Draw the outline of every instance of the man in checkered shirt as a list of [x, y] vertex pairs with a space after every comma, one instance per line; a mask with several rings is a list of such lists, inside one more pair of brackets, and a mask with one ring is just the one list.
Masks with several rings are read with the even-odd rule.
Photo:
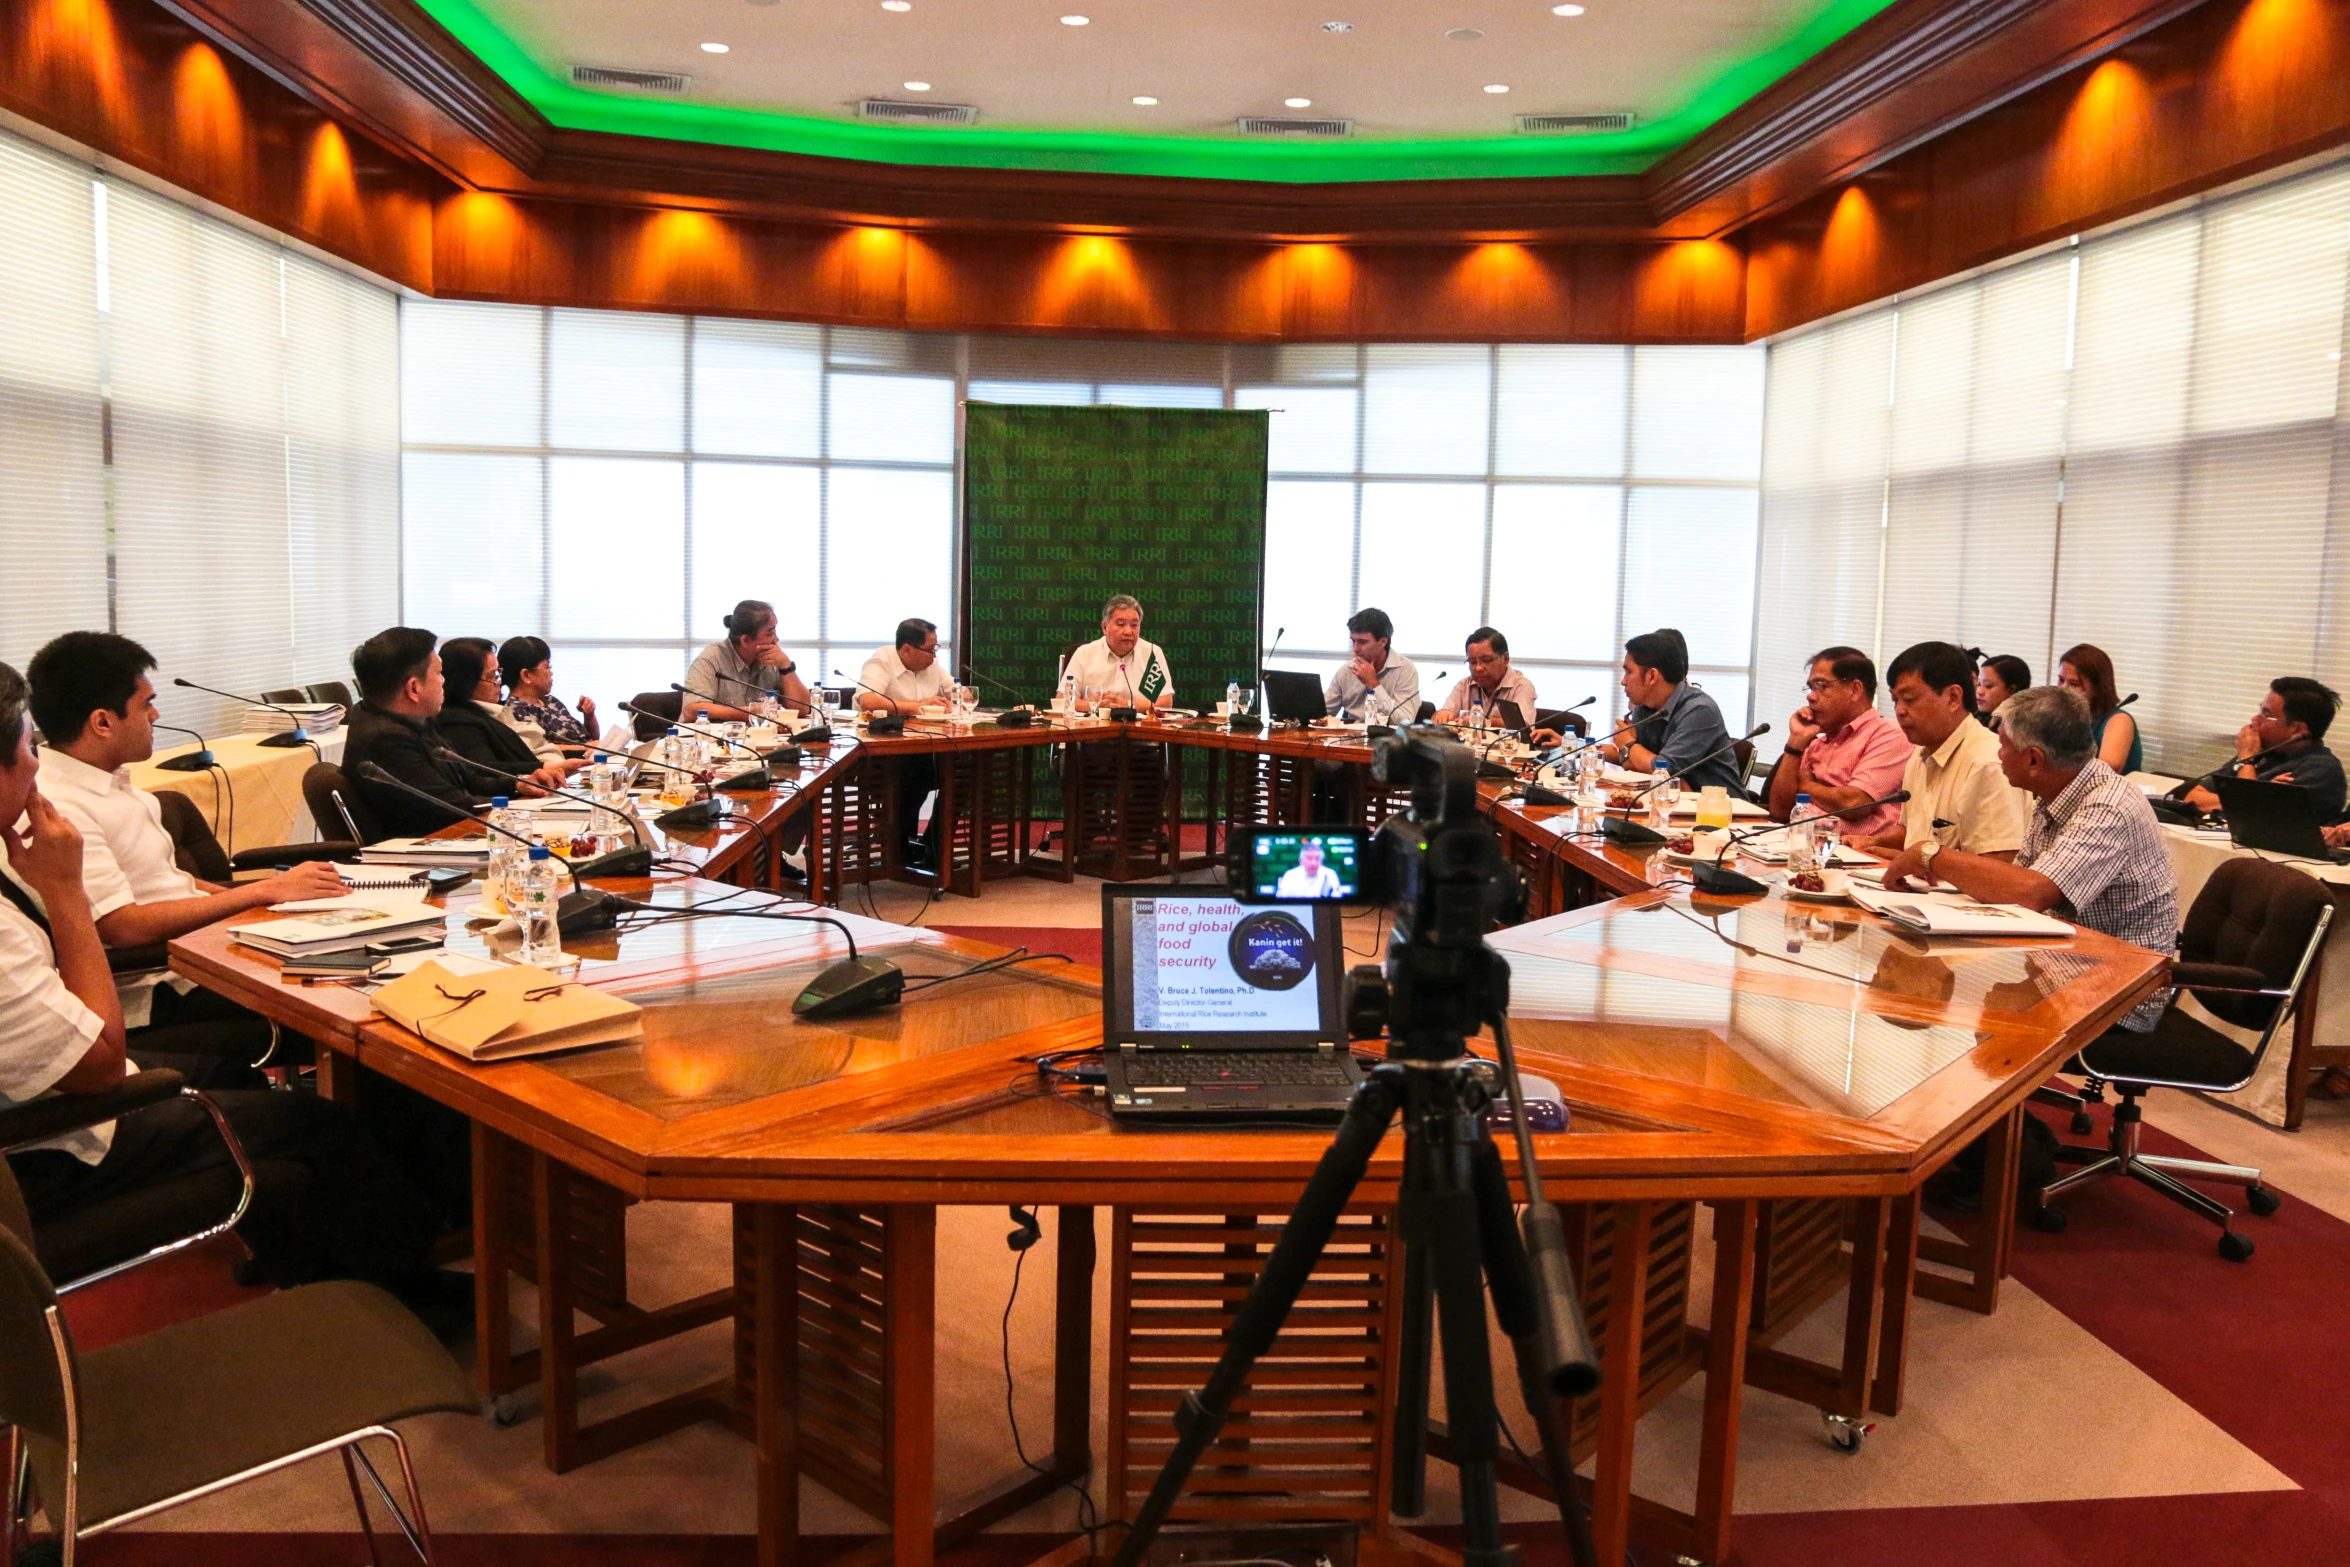
[[[2178, 928], [2177, 879], [2165, 850], [2157, 821], [2141, 792], [2098, 759], [2096, 733], [2085, 700], [2070, 690], [2046, 685], [2015, 694], [1999, 711], [2000, 761], [2005, 777], [2037, 802], [2021, 848], [2013, 863], [1922, 843], [1905, 851], [1886, 871], [1888, 886], [1904, 876], [1937, 877], [1982, 902], [2014, 904], [2067, 917], [2076, 924], [2167, 955], [2175, 953]], [[2138, 1006], [2118, 1026], [2133, 1033], [2151, 1031], [2161, 1016], [2169, 994], [2165, 990]]]

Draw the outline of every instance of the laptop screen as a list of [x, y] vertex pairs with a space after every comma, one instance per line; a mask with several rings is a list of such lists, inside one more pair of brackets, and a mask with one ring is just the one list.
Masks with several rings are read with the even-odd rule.
[[1339, 1039], [1339, 972], [1343, 958], [1341, 910], [1331, 905], [1245, 906], [1212, 889], [1112, 886], [1104, 891], [1105, 1028], [1110, 1042], [1212, 1049], [1303, 1047]]

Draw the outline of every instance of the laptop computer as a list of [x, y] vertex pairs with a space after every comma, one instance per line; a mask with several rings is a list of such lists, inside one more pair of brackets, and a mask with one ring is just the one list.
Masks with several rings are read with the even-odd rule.
[[1266, 689], [1266, 710], [1273, 721], [1311, 723], [1328, 715], [1321, 677], [1306, 672], [1261, 670], [1261, 677]]
[[1337, 904], [1243, 906], [1217, 887], [1104, 886], [1104, 1057], [1110, 1110], [1119, 1119], [1143, 1121], [1336, 1121], [1363, 1075], [1350, 1050], [1341, 1014], [1342, 914]]
[[2239, 779], [2221, 779], [2215, 785], [2232, 841], [2237, 847], [2350, 864], [2350, 849], [2335, 849], [2325, 843], [2321, 829], [2323, 824], [2313, 794], [2295, 784]]

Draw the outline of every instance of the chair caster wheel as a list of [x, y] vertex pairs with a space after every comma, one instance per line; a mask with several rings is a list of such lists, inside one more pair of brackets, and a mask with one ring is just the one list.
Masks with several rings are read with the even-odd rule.
[[2046, 1234], [2061, 1234], [2065, 1232], [2069, 1221], [2063, 1212], [2052, 1207], [2043, 1206], [2034, 1214], [2031, 1221], [2034, 1228]]
[[2076, 1110], [2072, 1115], [2069, 1123], [2071, 1132], [2075, 1135], [2085, 1136], [2091, 1134], [2094, 1128], [2093, 1119], [2086, 1110]]
[[2264, 1217], [2274, 1216], [2281, 1206], [2281, 1199], [2271, 1190], [2261, 1186], [2254, 1186], [2247, 1189], [2246, 1195], [2248, 1206], [2253, 1214]]
[[1833, 1413], [1823, 1412], [1823, 1420], [1827, 1427], [1829, 1441], [1836, 1450], [1847, 1455], [1854, 1455], [1860, 1452], [1865, 1437], [1876, 1428], [1874, 1423], [1857, 1421]]
[[2224, 1232], [2218, 1240], [2218, 1253], [2226, 1260], [2240, 1262], [2247, 1260], [2254, 1254], [2255, 1246], [2253, 1240], [2233, 1232]]
[[512, 1393], [498, 1394], [490, 1400], [488, 1406], [488, 1417], [492, 1425], [500, 1429], [509, 1428], [518, 1423], [524, 1414], [519, 1401]]

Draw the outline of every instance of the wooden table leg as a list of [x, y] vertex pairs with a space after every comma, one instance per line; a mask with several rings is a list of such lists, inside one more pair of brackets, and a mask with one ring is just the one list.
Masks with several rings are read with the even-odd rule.
[[1640, 1368], [1654, 1204], [1632, 1201], [1617, 1203], [1611, 1254], [1611, 1290], [1603, 1365], [1604, 1373], [1593, 1482], [1593, 1535], [1599, 1562], [1624, 1562], [1630, 1536], [1633, 1443], [1639, 1411]]
[[1914, 1190], [1892, 1203], [1882, 1276], [1883, 1304], [1881, 1314], [1880, 1343], [1870, 1408], [1889, 1417], [1900, 1413], [1906, 1369], [1907, 1334], [1916, 1268], [1921, 1193]]
[[567, 1193], [570, 1171], [559, 1162], [535, 1150], [531, 1155], [534, 1224], [537, 1256], [540, 1329], [539, 1366], [544, 1407], [542, 1414], [544, 1459], [549, 1469], [559, 1474], [576, 1466], [578, 1423], [576, 1364], [573, 1357], [575, 1325]]
[[475, 1121], [471, 1129], [471, 1151], [477, 1341], [476, 1383], [485, 1398], [496, 1398], [517, 1388], [524, 1380], [512, 1351], [511, 1282], [507, 1261], [511, 1246], [506, 1198], [508, 1161], [519, 1151], [513, 1142]]
[[1880, 1308], [1886, 1252], [1888, 1202], [1882, 1198], [1863, 1198], [1854, 1203], [1855, 1224], [1842, 1364], [1835, 1413], [1857, 1420], [1865, 1416], [1870, 1396], [1870, 1380], [1874, 1372], [1882, 1321]]
[[1727, 1559], [1734, 1500], [1736, 1463], [1747, 1348], [1747, 1327], [1755, 1274], [1756, 1205], [1749, 1199], [1713, 1204], [1713, 1299], [1706, 1353], [1704, 1410], [1690, 1554], [1701, 1562], [1718, 1563]]
[[2018, 1177], [2022, 1137], [2021, 1122], [2027, 1111], [2020, 1105], [1987, 1133], [1984, 1204], [1975, 1221], [1971, 1238], [1957, 1242], [1927, 1236], [1917, 1241], [1917, 1255], [1928, 1262], [1965, 1269], [1970, 1276], [1962, 1280], [1912, 1269], [1914, 1292], [1924, 1298], [1987, 1315], [1996, 1310], [2000, 1280], [2007, 1274], [2014, 1235], [2014, 1193]]
[[936, 1209], [923, 1204], [899, 1204], [889, 1207], [884, 1244], [887, 1267], [885, 1316], [890, 1387], [888, 1443], [891, 1456], [893, 1561], [896, 1567], [933, 1567], [936, 1502], [935, 1447], [935, 1261]]
[[1063, 1206], [1058, 1212], [1056, 1291], [1053, 1471], [1073, 1478], [1090, 1470], [1090, 1410], [1093, 1283], [1096, 1266], [1095, 1211], [1090, 1207]]
[[757, 1567], [789, 1567], [796, 1561], [799, 1532], [799, 1490], [797, 1385], [798, 1299], [795, 1209], [764, 1203], [751, 1208], [749, 1215], [753, 1241], [754, 1317], [752, 1330], [755, 1362], [753, 1423], [756, 1447]]

